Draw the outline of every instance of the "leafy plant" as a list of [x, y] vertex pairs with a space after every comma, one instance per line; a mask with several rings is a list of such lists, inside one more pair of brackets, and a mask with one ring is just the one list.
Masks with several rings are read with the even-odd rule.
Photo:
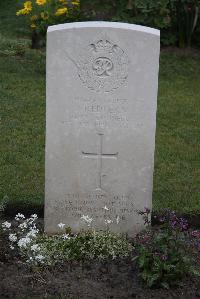
[[[141, 277], [148, 287], [162, 287], [167, 288], [180, 282], [187, 274], [191, 273], [198, 274], [198, 272], [193, 268], [191, 255], [189, 253], [189, 249], [187, 245], [187, 234], [188, 224], [186, 220], [182, 218], [178, 218], [174, 212], [168, 212], [165, 216], [161, 217], [162, 226], [156, 230], [150, 228], [150, 222], [146, 220], [147, 230], [141, 234], [138, 235], [136, 239], [136, 246], [138, 253], [137, 259], [139, 267], [141, 270]], [[148, 219], [149, 211], [139, 212], [144, 218]]]
[[80, 12], [80, 0], [32, 0], [23, 2], [23, 8], [17, 11], [16, 16], [22, 16], [26, 17], [29, 25], [33, 32], [33, 41], [39, 35], [44, 37], [46, 35], [47, 27], [53, 25], [60, 23], [71, 22], [77, 20]]
[[[128, 4], [126, 5], [127, 1], [121, 0], [117, 4], [117, 8], [118, 7], [116, 16], [113, 17], [113, 20], [117, 21], [121, 21], [138, 24], [151, 27], [157, 28], [162, 30], [161, 41], [166, 45], [169, 41], [174, 43], [174, 39], [171, 33], [169, 34], [169, 30], [171, 26], [171, 18], [169, 4], [169, 0], [153, 1], [155, 0], [142, 0], [128, 1]], [[165, 32], [167, 32], [168, 36], [167, 37]]]
[[192, 42], [192, 37], [198, 23], [199, 15], [200, 1], [198, 0], [171, 0], [170, 5], [171, 5], [171, 9], [172, 21], [176, 30], [177, 34], [178, 42], [179, 47], [183, 48], [184, 47], [190, 47]]
[[192, 38], [195, 34], [196, 30], [196, 36], [198, 35], [199, 23], [200, 0], [162, 0], [158, 1], [152, 0], [117, 0], [119, 1], [94, 0], [89, 6], [88, 0], [82, 0], [83, 6], [87, 7], [90, 6], [90, 11], [87, 16], [94, 19], [94, 17], [98, 17], [99, 11], [106, 7], [101, 15], [105, 20], [120, 21], [144, 25], [145, 26], [154, 27], [161, 30], [161, 43], [165, 45], [177, 45], [180, 47], [187, 47], [192, 45]]
[[62, 236], [46, 237], [41, 238], [43, 251], [45, 256], [48, 256], [48, 261], [47, 263], [51, 265], [53, 263], [66, 260], [70, 260], [83, 261], [97, 259], [103, 260], [106, 259], [114, 259], [118, 257], [124, 257], [128, 256], [133, 249], [132, 245], [124, 238], [122, 236], [114, 234], [110, 232], [104, 232], [102, 231], [96, 232], [90, 230], [80, 233], [76, 235], [70, 234], [66, 234]]
[[[10, 249], [13, 250], [22, 257], [32, 266], [51, 266], [58, 262], [73, 260], [78, 261], [82, 261], [94, 259], [114, 259], [117, 257], [125, 257], [129, 255], [133, 249], [133, 247], [125, 237], [110, 232], [109, 230], [96, 232], [95, 230], [90, 228], [77, 234], [72, 234], [70, 228], [64, 228], [65, 224], [61, 223], [57, 225], [61, 229], [61, 234], [49, 236], [40, 232], [36, 224], [37, 218], [36, 214], [31, 215], [31, 217], [26, 219], [23, 214], [18, 213], [13, 223], [6, 221], [2, 223], [2, 227], [5, 233], [7, 233], [10, 244]], [[84, 219], [88, 224], [92, 218], [84, 215]]]

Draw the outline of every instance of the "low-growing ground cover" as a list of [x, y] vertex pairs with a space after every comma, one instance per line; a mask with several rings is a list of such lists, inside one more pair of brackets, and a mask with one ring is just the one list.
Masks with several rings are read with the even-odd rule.
[[[1, 130], [0, 139], [0, 201], [6, 196], [9, 198], [8, 205], [8, 211], [39, 207], [43, 207], [44, 195], [44, 157], [45, 123], [45, 50], [30, 50], [30, 39], [23, 19], [16, 18], [15, 14], [18, 6], [17, 2], [9, 0], [0, 3], [0, 101], [1, 120], [0, 125]], [[198, 193], [199, 179], [198, 157], [199, 149], [199, 133], [200, 77], [200, 55], [198, 51], [190, 51], [188, 55], [177, 51], [172, 53], [164, 51], [161, 55], [160, 66], [156, 145], [153, 202], [153, 209], [157, 211], [163, 208], [169, 208], [184, 213], [190, 213], [199, 214], [200, 208]]]
[[[200, 231], [189, 228], [186, 220], [178, 217], [174, 212], [165, 212], [159, 218], [160, 226], [152, 229], [149, 224], [150, 211], [146, 209], [141, 213], [147, 226], [145, 230], [131, 239], [121, 235], [112, 234], [107, 226], [107, 231], [97, 232], [89, 225], [87, 231], [74, 234], [62, 223], [58, 224], [61, 233], [56, 236], [46, 236], [43, 232], [43, 221], [37, 218], [35, 214], [26, 219], [23, 214], [18, 213], [12, 221], [1, 221], [0, 240], [0, 298], [7, 298], [111, 298], [184, 298], [198, 298], [200, 294], [199, 284], [200, 280]], [[82, 219], [88, 224], [90, 219], [86, 216]]]

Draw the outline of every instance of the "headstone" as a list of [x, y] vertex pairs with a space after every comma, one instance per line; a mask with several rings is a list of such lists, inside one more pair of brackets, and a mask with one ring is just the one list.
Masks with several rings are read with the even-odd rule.
[[49, 27], [47, 37], [47, 99], [46, 122], [46, 169], [45, 192], [45, 232], [50, 233], [59, 232], [58, 223], [63, 222], [75, 232], [89, 228], [83, 218], [87, 216], [93, 219], [91, 225], [99, 230], [105, 230], [108, 225], [111, 231], [126, 233], [132, 236], [144, 227], [142, 218], [136, 212], [147, 207], [151, 209], [152, 203], [152, 188], [154, 161], [157, 92], [159, 57], [159, 31], [151, 28], [129, 24], [106, 22], [84, 22], [80, 23], [63, 24]]

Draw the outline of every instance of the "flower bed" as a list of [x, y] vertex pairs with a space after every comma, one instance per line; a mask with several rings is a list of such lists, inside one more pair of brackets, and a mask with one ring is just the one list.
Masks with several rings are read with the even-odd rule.
[[128, 239], [124, 236], [111, 233], [108, 226], [105, 231], [96, 232], [91, 226], [92, 218], [83, 215], [82, 219], [88, 226], [88, 230], [75, 234], [63, 223], [59, 223], [60, 234], [55, 236], [46, 236], [42, 231], [42, 221], [37, 219], [37, 215], [33, 214], [28, 219], [22, 214], [18, 213], [12, 221], [3, 221], [0, 242], [1, 247], [0, 256], [0, 296], [10, 296], [15, 299], [19, 291], [19, 285], [22, 290], [21, 295], [26, 296], [33, 294], [40, 296], [48, 295], [50, 299], [54, 294], [70, 296], [66, 298], [108, 298], [157, 298], [164, 294], [169, 299], [171, 295], [180, 298], [182, 294], [194, 298], [200, 294], [199, 284], [200, 280], [198, 270], [200, 266], [199, 254], [200, 250], [200, 231], [188, 229], [188, 223], [184, 219], [177, 217], [175, 213], [167, 211], [159, 219], [162, 225], [152, 229], [150, 225], [150, 210], [146, 208], [143, 212], [139, 212], [144, 218], [147, 228], [133, 239]]

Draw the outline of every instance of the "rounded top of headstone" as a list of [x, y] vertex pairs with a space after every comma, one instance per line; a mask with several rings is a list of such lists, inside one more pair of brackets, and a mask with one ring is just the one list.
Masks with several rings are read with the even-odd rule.
[[144, 26], [126, 23], [116, 22], [96, 21], [90, 21], [88, 22], [80, 22], [66, 23], [57, 25], [49, 26], [48, 28], [48, 32], [58, 31], [67, 29], [71, 29], [90, 28], [99, 28], [97, 27], [104, 28], [110, 28], [123, 29], [137, 31], [152, 34], [158, 36], [160, 36], [160, 30]]

